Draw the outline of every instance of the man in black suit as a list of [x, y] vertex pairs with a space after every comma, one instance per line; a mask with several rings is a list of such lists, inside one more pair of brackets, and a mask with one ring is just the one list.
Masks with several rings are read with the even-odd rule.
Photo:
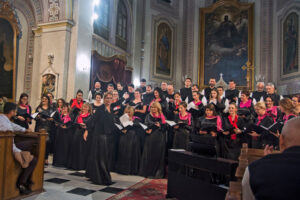
[[280, 136], [280, 146], [281, 154], [271, 154], [273, 150], [273, 147], [266, 146], [265, 151], [266, 156], [251, 163], [246, 170], [242, 181], [243, 191], [243, 200], [258, 199], [256, 200], [264, 199], [280, 200], [285, 199], [298, 199], [300, 196], [300, 147], [300, 136], [299, 132], [300, 128], [300, 117], [294, 118], [288, 121], [283, 128], [282, 133]]
[[207, 100], [209, 100], [210, 94], [212, 89], [213, 90], [215, 87], [216, 83], [216, 79], [214, 78], [210, 78], [209, 81], [209, 87], [205, 88], [203, 92], [202, 91], [202, 95], [203, 95], [205, 96]]
[[193, 100], [192, 95], [192, 91], [191, 87], [192, 83], [192, 79], [190, 78], [186, 78], [185, 81], [185, 87], [180, 89], [180, 92], [182, 100], [183, 101], [187, 100], [185, 99], [188, 98], [188, 102], [191, 102]]

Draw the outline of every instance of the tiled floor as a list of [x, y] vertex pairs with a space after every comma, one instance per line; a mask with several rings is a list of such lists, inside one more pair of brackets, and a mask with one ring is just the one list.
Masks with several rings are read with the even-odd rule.
[[92, 184], [84, 175], [84, 171], [73, 171], [61, 168], [57, 168], [50, 165], [45, 168], [44, 183], [44, 188], [46, 191], [40, 194], [26, 198], [24, 200], [104, 200], [118, 193], [144, 179], [143, 177], [135, 176], [126, 176], [114, 173], [111, 173], [112, 177], [113, 184], [109, 186], [99, 185]]

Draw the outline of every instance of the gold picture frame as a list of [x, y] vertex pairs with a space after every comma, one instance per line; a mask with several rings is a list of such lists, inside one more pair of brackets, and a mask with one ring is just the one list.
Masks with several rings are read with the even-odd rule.
[[[199, 55], [198, 82], [199, 85], [202, 89], [208, 86], [208, 82], [209, 78], [216, 78], [217, 80], [221, 72], [225, 80], [227, 83], [226, 76], [227, 72], [227, 77], [234, 80], [238, 80], [237, 88], [242, 89], [246, 88], [252, 90], [254, 87], [254, 68], [253, 21], [254, 3], [241, 3], [237, 0], [221, 0], [207, 8], [200, 8]], [[237, 79], [231, 78], [233, 75], [238, 77]], [[230, 68], [233, 63], [234, 67]]]
[[[13, 32], [12, 45], [13, 50], [12, 51], [12, 71], [13, 69], [12, 76], [12, 88], [11, 95], [8, 96], [8, 100], [10, 101], [14, 101], [16, 97], [16, 65], [17, 45], [17, 38], [20, 32], [18, 25], [18, 22], [14, 13], [13, 9], [10, 4], [9, 2], [0, 2], [0, 19], [3, 19], [3, 21], [7, 21], [10, 25]], [[4, 70], [4, 66], [3, 64], [3, 68]]]

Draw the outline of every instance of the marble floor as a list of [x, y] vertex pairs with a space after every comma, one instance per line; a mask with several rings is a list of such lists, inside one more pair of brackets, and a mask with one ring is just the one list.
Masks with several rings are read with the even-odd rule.
[[84, 171], [74, 171], [62, 168], [52, 167], [54, 166], [50, 165], [45, 168], [44, 182], [44, 186], [45, 192], [40, 194], [25, 198], [25, 200], [104, 200], [109, 198], [133, 185], [143, 180], [143, 177], [135, 176], [128, 176], [122, 175], [115, 173], [111, 173], [113, 184], [109, 186], [99, 185], [92, 184], [84, 175]]

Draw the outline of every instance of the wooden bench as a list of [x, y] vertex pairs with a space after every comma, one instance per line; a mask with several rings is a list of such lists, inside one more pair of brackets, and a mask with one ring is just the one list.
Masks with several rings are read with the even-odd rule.
[[44, 165], [45, 150], [46, 146], [46, 140], [47, 134], [44, 130], [39, 133], [28, 133], [6, 132], [0, 132], [0, 200], [17, 199], [25, 198], [21, 196], [18, 189], [16, 185], [17, 181], [22, 169], [20, 165], [14, 158], [12, 148], [13, 144], [13, 140], [15, 137], [15, 142], [27, 140], [33, 140], [33, 147], [31, 152], [37, 159], [37, 164], [33, 172], [31, 179], [33, 183], [31, 187], [32, 193], [28, 196], [39, 193], [43, 191]]
[[[242, 198], [242, 181], [244, 174], [245, 171], [249, 164], [253, 163], [252, 162], [261, 158], [264, 156], [264, 150], [262, 149], [256, 149], [248, 148], [248, 144], [244, 143], [242, 146], [241, 151], [239, 158], [239, 164], [236, 170], [235, 174], [237, 181], [231, 181], [229, 185], [229, 189], [227, 194], [226, 196], [226, 200], [241, 200]], [[280, 153], [280, 151], [273, 151], [273, 153]]]
[[216, 177], [223, 178], [227, 180], [227, 185], [230, 180], [234, 180], [235, 172], [238, 165], [237, 161], [227, 159], [219, 158], [214, 158], [202, 156], [188, 151], [169, 150], [168, 159], [168, 180], [167, 197], [179, 199], [189, 200], [200, 199], [213, 199], [215, 200], [220, 199], [224, 200], [227, 192], [227, 189], [225, 185], [220, 185], [211, 183], [210, 178], [215, 176]]

